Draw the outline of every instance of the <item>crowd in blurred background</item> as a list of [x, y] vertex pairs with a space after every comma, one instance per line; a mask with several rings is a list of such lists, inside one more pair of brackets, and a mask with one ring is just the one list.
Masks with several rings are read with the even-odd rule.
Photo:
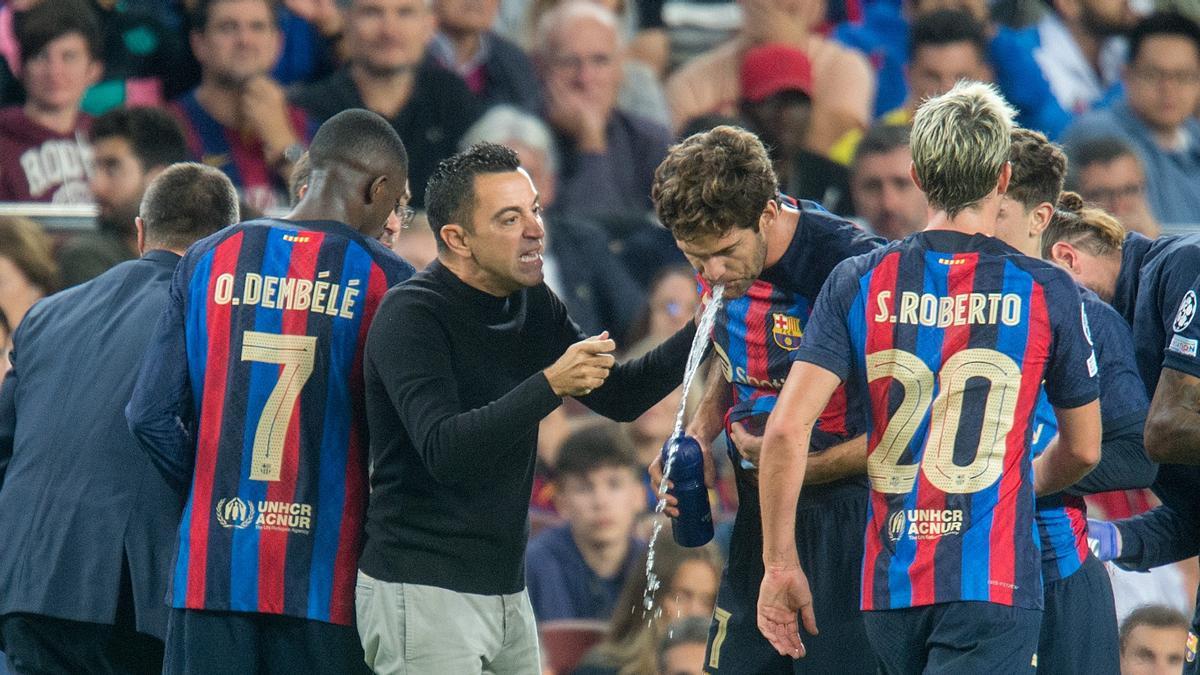
[[[148, 182], [171, 163], [192, 159], [221, 169], [238, 188], [244, 217], [283, 212], [297, 192], [288, 186], [317, 125], [345, 108], [376, 111], [394, 126], [408, 150], [414, 221], [386, 233], [383, 242], [419, 269], [435, 258], [435, 241], [421, 214], [426, 181], [439, 161], [474, 142], [491, 141], [516, 149], [546, 207], [546, 281], [589, 335], [609, 329], [627, 359], [644, 353], [692, 319], [700, 302], [693, 273], [652, 213], [649, 190], [655, 169], [675, 139], [721, 124], [733, 123], [759, 134], [772, 153], [782, 193], [814, 201], [890, 240], [925, 227], [925, 197], [909, 177], [908, 124], [917, 105], [965, 78], [993, 82], [1019, 111], [1019, 123], [1063, 144], [1071, 160], [1067, 186], [1147, 237], [1200, 225], [1200, 5], [1194, 0], [789, 0], [9, 0], [0, 5], [0, 206], [0, 291], [0, 351], [33, 302], [138, 256], [133, 220]], [[631, 424], [599, 423], [570, 401], [542, 423], [528, 560], [529, 590], [543, 633], [548, 671], [629, 673], [698, 672], [722, 564], [720, 545], [689, 551], [664, 542], [657, 551], [658, 607], [667, 619], [648, 623], [643, 616], [646, 546], [656, 500], [645, 470], [671, 432], [681, 400], [677, 392]], [[1148, 575], [1113, 571], [1120, 618], [1132, 616], [1121, 645], [1149, 630], [1187, 629], [1172, 614], [1134, 609], [1153, 602], [1188, 611], [1196, 565], [1164, 567]], [[1112, 519], [1139, 513], [1154, 504], [1148, 492], [1101, 495], [1089, 500], [1094, 514]], [[84, 227], [60, 227], [39, 204], [93, 206]], [[736, 510], [736, 493], [725, 479], [712, 495], [723, 522]]]

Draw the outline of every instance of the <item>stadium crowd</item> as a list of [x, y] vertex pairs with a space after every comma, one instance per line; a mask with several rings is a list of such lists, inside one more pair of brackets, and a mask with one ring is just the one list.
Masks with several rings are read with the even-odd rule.
[[[803, 633], [805, 658], [778, 656], [756, 610], [760, 582], [771, 582], [771, 511], [755, 467], [768, 461], [763, 430], [822, 287], [843, 261], [923, 231], [937, 212], [958, 215], [914, 157], [923, 107], [967, 81], [989, 83], [1013, 109], [1002, 180], [990, 175], [984, 232], [1023, 254], [1056, 263], [1091, 294], [1048, 296], [1048, 326], [1083, 313], [1094, 394], [1050, 368], [1025, 449], [1061, 458], [1081, 423], [1054, 413], [1099, 399], [1101, 457], [1089, 474], [1038, 497], [1039, 552], [1037, 669], [1054, 673], [1196, 673], [1200, 570], [1200, 369], [1195, 338], [1200, 242], [1200, 4], [1190, 0], [575, 0], [0, 0], [0, 288], [0, 428], [0, 673], [280, 672], [569, 673], [977, 672], [970, 661], [911, 667], [876, 646], [901, 629], [865, 625], [860, 615], [930, 604], [920, 590], [868, 585], [862, 529], [868, 521], [868, 423], [847, 382], [817, 426], [793, 528], [821, 634]], [[661, 452], [682, 407], [705, 452], [716, 539], [698, 549], [677, 546], [666, 529], [651, 552]], [[699, 312], [727, 281], [713, 352], [686, 402], [679, 383]], [[95, 207], [90, 228], [65, 229], [44, 216], [41, 205]], [[955, 595], [947, 600], [1019, 605], [1030, 588], [1016, 560], [1007, 597]], [[896, 513], [960, 513], [924, 500]], [[313, 276], [303, 299], [287, 279]], [[274, 386], [279, 369], [300, 386]]]

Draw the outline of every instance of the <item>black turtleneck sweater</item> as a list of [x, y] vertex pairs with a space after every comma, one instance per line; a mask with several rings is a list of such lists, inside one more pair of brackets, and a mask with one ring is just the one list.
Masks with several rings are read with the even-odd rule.
[[[500, 298], [470, 287], [437, 261], [386, 295], [369, 330], [365, 356], [366, 405], [370, 433], [371, 491], [367, 517], [367, 541], [359, 566], [366, 574], [384, 581], [430, 585], [473, 594], [510, 594], [524, 589], [524, 554], [539, 421], [561, 404], [542, 372], [575, 342], [585, 338], [554, 294], [543, 284]], [[595, 411], [622, 422], [634, 419], [680, 384], [694, 329], [691, 325], [639, 360], [616, 366], [603, 386], [579, 400]]]

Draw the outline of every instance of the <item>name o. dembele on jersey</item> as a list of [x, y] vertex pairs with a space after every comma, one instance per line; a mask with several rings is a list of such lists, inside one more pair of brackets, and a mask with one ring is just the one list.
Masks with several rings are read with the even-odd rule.
[[368, 326], [386, 290], [412, 275], [412, 267], [380, 245], [340, 223], [259, 219], [230, 227], [196, 244], [183, 259], [172, 285], [172, 296], [128, 411], [132, 425], [157, 462], [190, 490], [182, 521], [169, 602], [179, 608], [279, 614], [349, 625], [353, 622], [353, 591], [367, 495], [364, 389], [361, 361]]
[[871, 486], [862, 587], [862, 608], [870, 611], [958, 601], [983, 601], [1034, 609], [1042, 607], [1042, 582], [1034, 512], [1031, 440], [1034, 406], [1044, 383], [1049, 402], [1064, 409], [1081, 406], [1098, 398], [1096, 359], [1084, 331], [1086, 313], [1081, 304], [1058, 300], [1078, 296], [1077, 286], [1061, 269], [1021, 255], [995, 238], [948, 231], [931, 231], [915, 234], [882, 250], [844, 262], [834, 270], [815, 304], [804, 343], [792, 356], [829, 370], [865, 393], [868, 412], [868, 472]]

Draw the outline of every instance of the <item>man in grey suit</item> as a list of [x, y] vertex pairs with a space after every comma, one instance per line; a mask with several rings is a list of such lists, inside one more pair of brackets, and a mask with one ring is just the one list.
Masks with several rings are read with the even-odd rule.
[[160, 673], [167, 614], [164, 598], [183, 496], [171, 488], [128, 431], [124, 411], [159, 314], [166, 303], [175, 266], [188, 245], [240, 219], [234, 186], [219, 170], [197, 164], [176, 164], [165, 170], [148, 188], [135, 221], [140, 259], [123, 262], [95, 279], [36, 303], [13, 336], [12, 366], [0, 390], [0, 571], [0, 644], [14, 672]]

